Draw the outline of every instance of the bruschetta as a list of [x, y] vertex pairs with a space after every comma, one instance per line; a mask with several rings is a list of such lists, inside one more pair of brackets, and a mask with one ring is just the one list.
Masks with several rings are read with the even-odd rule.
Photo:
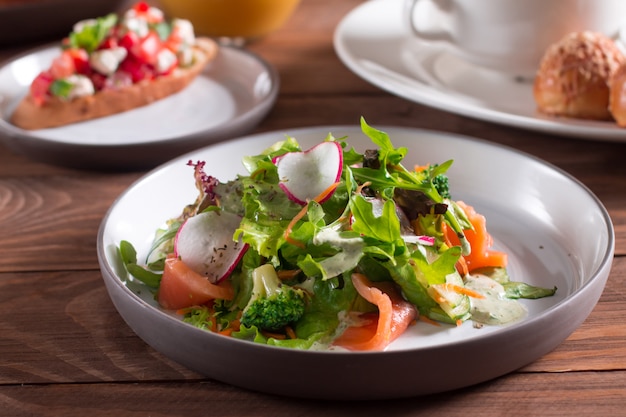
[[11, 116], [12, 123], [20, 128], [31, 130], [56, 127], [111, 115], [144, 106], [178, 92], [188, 86], [217, 54], [219, 46], [209, 38], [196, 38], [191, 22], [183, 19], [166, 20], [160, 10], [143, 2], [139, 2], [121, 16], [114, 14], [78, 22], [68, 37], [63, 40], [60, 54], [54, 59], [49, 68], [41, 72], [33, 81], [26, 96], [22, 99]]

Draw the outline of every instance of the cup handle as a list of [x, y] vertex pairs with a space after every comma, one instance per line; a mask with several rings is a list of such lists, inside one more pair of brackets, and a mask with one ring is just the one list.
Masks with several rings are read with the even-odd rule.
[[[414, 35], [423, 40], [452, 42], [453, 38], [449, 30], [450, 25], [451, 13], [452, 5], [450, 0], [406, 0], [405, 14], [410, 29]], [[428, 24], [424, 25], [418, 23], [414, 17], [416, 9], [419, 4], [422, 9], [421, 12], [428, 16]], [[421, 23], [425, 23], [426, 19], [422, 19]]]

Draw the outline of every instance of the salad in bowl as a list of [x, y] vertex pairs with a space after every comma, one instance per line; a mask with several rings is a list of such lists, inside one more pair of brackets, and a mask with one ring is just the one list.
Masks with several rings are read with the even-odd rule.
[[307, 350], [382, 351], [419, 320], [435, 326], [457, 326], [470, 320], [476, 327], [502, 325], [522, 320], [527, 310], [517, 299], [534, 299], [552, 296], [557, 289], [533, 286], [507, 274], [508, 254], [495, 248], [486, 219], [467, 202], [453, 199], [447, 174], [454, 161], [426, 161], [420, 166], [403, 166], [407, 148], [396, 148], [387, 134], [370, 126], [362, 119], [361, 130], [373, 142], [368, 150], [358, 153], [345, 139], [329, 135], [312, 148], [302, 149], [295, 137], [287, 137], [255, 155], [242, 158], [247, 174], [231, 179], [215, 178], [204, 161], [189, 161], [190, 181], [194, 180], [199, 193], [196, 201], [182, 202], [179, 216], [164, 220], [165, 226], [157, 231], [147, 259], [139, 261], [132, 241], [119, 241], [119, 253], [129, 275], [152, 289], [160, 307], [179, 313], [187, 323], [220, 335], [268, 345]]

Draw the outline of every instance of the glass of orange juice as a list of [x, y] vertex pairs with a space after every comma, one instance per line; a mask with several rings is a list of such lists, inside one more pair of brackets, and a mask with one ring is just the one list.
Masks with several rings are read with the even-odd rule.
[[291, 15], [301, 0], [158, 0], [158, 5], [168, 16], [187, 19], [193, 23], [196, 34], [215, 38], [225, 43], [241, 45], [264, 36], [280, 28]]

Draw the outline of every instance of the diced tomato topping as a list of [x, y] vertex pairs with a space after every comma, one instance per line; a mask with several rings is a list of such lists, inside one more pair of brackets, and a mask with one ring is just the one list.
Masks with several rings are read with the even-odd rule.
[[131, 77], [134, 83], [138, 82], [145, 79], [150, 79], [154, 78], [154, 71], [153, 67], [140, 60], [133, 56], [128, 56], [120, 65], [119, 70], [128, 73]]
[[136, 33], [132, 31], [128, 31], [120, 38], [118, 42], [119, 46], [124, 47], [130, 55], [132, 51], [139, 42], [140, 41], [139, 37]]
[[137, 2], [133, 7], [134, 10], [138, 13], [143, 13], [147, 12], [150, 8], [150, 7], [146, 2], [140, 1], [141, 2]]
[[135, 45], [132, 51], [134, 56], [140, 60], [146, 63], [154, 65], [156, 63], [158, 55], [162, 48], [161, 40], [156, 32], [151, 31], [148, 35], [141, 39], [139, 43]]
[[[80, 74], [88, 76], [93, 83], [96, 91], [119, 85], [126, 85], [148, 79], [152, 79], [159, 75], [171, 73], [178, 65], [178, 61], [163, 58], [159, 64], [159, 54], [168, 49], [176, 54], [183, 42], [179, 28], [174, 28], [167, 41], [163, 42], [156, 31], [152, 30], [143, 39], [135, 32], [118, 27], [114, 27], [97, 49], [112, 49], [118, 47], [126, 48], [127, 56], [120, 64], [117, 73], [109, 78], [93, 70], [89, 61], [90, 57], [86, 50], [71, 46], [69, 38], [62, 39], [62, 53], [54, 59], [49, 69], [38, 75], [31, 85], [31, 94], [36, 103], [42, 104], [46, 99], [50, 86], [54, 80], [66, 78], [74, 74]], [[151, 24], [163, 21], [163, 14], [158, 10], [153, 8], [145, 1], [139, 1], [132, 8], [138, 17], [144, 18]], [[156, 68], [160, 66], [170, 65], [158, 74]], [[171, 65], [164, 62], [173, 61]]]
[[108, 78], [104, 75], [94, 71], [90, 74], [90, 78], [93, 84], [96, 91], [100, 91], [101, 90], [105, 87], [107, 79]]
[[142, 18], [146, 20], [150, 24], [159, 23], [163, 21], [163, 14], [159, 11], [150, 7], [150, 5], [145, 2], [136, 3], [133, 9], [137, 16]]
[[173, 52], [177, 53], [180, 47], [183, 42], [183, 38], [180, 34], [180, 28], [175, 26], [172, 30], [170, 34], [164, 43], [164, 46]]
[[76, 68], [74, 64], [74, 59], [67, 51], [63, 51], [62, 53], [53, 60], [50, 70], [50, 72], [54, 79], [60, 79], [68, 77], [76, 72]]
[[172, 73], [179, 65], [179, 63], [178, 59], [175, 59], [169, 67], [159, 72], [158, 75], [162, 76], [163, 75], [168, 75]]
[[41, 105], [45, 102], [50, 86], [55, 79], [49, 71], [43, 71], [35, 78], [31, 84], [30, 89], [30, 93], [33, 99], [37, 105]]
[[91, 72], [91, 67], [89, 61], [89, 56], [86, 50], [77, 48], [71, 48], [64, 51], [64, 53], [68, 55], [72, 58], [74, 65], [75, 71], [80, 74], [86, 75]]
[[106, 49], [110, 49], [118, 47], [118, 41], [115, 37], [111, 36], [108, 36], [98, 47], [99, 50]]

